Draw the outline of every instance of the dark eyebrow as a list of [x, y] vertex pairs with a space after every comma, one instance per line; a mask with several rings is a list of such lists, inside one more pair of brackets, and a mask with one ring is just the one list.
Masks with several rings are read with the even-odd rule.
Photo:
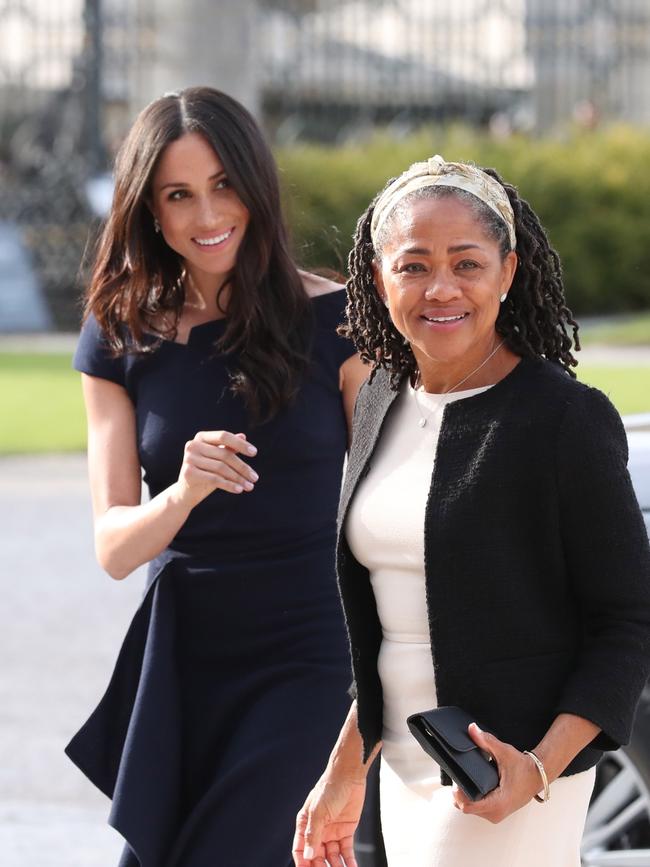
[[468, 243], [450, 247], [448, 248], [448, 252], [451, 253], [463, 252], [463, 251], [471, 249], [480, 249], [480, 245]]
[[[159, 188], [161, 192], [167, 188], [171, 187], [182, 188], [190, 186], [184, 182], [171, 182], [166, 184]], [[221, 170], [208, 178], [209, 181], [215, 180], [226, 174], [224, 170]]]
[[[431, 255], [431, 250], [423, 247], [410, 247], [400, 251], [400, 255], [410, 254], [413, 255]], [[480, 245], [476, 244], [468, 243], [449, 247], [447, 251], [449, 253], [456, 253], [465, 251], [471, 249], [480, 249]]]
[[427, 248], [419, 247], [410, 247], [400, 251], [401, 255], [407, 254], [418, 255], [431, 255], [431, 251]]

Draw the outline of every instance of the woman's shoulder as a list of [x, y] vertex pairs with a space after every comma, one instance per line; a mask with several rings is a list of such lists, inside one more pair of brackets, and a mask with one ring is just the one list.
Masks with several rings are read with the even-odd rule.
[[325, 358], [335, 371], [357, 351], [351, 340], [339, 334], [338, 328], [345, 323], [345, 312], [347, 304], [347, 294], [343, 285], [327, 278], [301, 271], [300, 275], [307, 294], [311, 301], [316, 329], [318, 352], [321, 358]]
[[125, 365], [124, 356], [119, 354], [112, 345], [106, 333], [98, 321], [94, 313], [90, 311], [83, 321], [77, 345], [73, 359], [73, 366], [77, 371], [123, 385], [125, 380]]
[[316, 320], [322, 327], [335, 329], [343, 322], [347, 301], [347, 294], [344, 285], [326, 277], [303, 271], [299, 271], [305, 291], [312, 304]]
[[344, 283], [319, 275], [299, 269], [299, 274], [302, 280], [306, 294], [312, 299], [328, 296], [335, 295], [342, 292], [345, 288]]
[[565, 407], [573, 407], [590, 411], [618, 415], [617, 411], [608, 396], [599, 389], [581, 380], [579, 365], [575, 376], [571, 376], [559, 363], [539, 359], [529, 365], [530, 374], [548, 393], [549, 397], [554, 396], [558, 405]]
[[572, 444], [577, 448], [582, 448], [585, 443], [592, 440], [601, 445], [608, 443], [617, 449], [626, 449], [626, 436], [621, 416], [609, 397], [601, 390], [569, 375], [559, 364], [541, 360], [532, 365], [531, 374], [537, 382], [540, 388], [529, 390], [529, 398], [541, 403], [544, 413], [551, 413], [556, 420], [560, 441], [566, 446]]

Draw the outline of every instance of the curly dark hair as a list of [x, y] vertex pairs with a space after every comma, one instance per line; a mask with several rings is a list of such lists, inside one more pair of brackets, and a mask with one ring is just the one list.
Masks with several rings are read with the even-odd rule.
[[[518, 265], [511, 288], [496, 320], [496, 330], [515, 354], [524, 357], [541, 357], [558, 362], [574, 379], [577, 362], [571, 348], [580, 349], [578, 325], [566, 304], [559, 256], [551, 246], [537, 215], [512, 185], [503, 182], [496, 170], [482, 169], [503, 186], [511, 203], [515, 219]], [[396, 390], [406, 374], [414, 378], [417, 374], [416, 360], [409, 344], [395, 327], [375, 285], [372, 262], [380, 263], [383, 243], [397, 214], [416, 198], [455, 196], [470, 205], [488, 236], [498, 243], [503, 260], [511, 250], [506, 223], [482, 201], [464, 190], [443, 186], [421, 188], [406, 196], [390, 214], [379, 234], [376, 248], [372, 241], [370, 228], [375, 205], [383, 191], [378, 194], [358, 221], [354, 238], [354, 246], [349, 256], [347, 322], [339, 328], [340, 333], [353, 341], [363, 360], [373, 365], [372, 377], [379, 367], [391, 371], [390, 385]]]

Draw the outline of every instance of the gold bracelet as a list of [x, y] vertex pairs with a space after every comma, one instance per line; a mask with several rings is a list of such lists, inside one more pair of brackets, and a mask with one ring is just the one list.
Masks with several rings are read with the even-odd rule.
[[542, 762], [534, 752], [525, 750], [522, 752], [534, 761], [543, 783], [544, 796], [542, 797], [538, 794], [534, 795], [535, 800], [541, 803], [549, 802], [550, 796], [550, 788], [544, 766]]

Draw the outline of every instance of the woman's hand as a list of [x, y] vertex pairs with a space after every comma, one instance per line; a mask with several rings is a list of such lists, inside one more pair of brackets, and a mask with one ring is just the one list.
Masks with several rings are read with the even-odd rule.
[[453, 794], [456, 807], [465, 813], [477, 815], [493, 823], [498, 823], [528, 803], [542, 788], [539, 772], [532, 759], [512, 746], [481, 730], [476, 724], [472, 723], [468, 729], [469, 735], [478, 746], [492, 755], [497, 765], [500, 779], [498, 787], [479, 801], [472, 802], [458, 787], [454, 786]]
[[258, 479], [257, 473], [237, 455], [241, 454], [251, 457], [257, 454], [257, 449], [247, 441], [244, 433], [233, 434], [226, 431], [200, 431], [185, 446], [183, 461], [177, 484], [180, 500], [191, 509], [217, 489], [236, 494], [252, 491]]
[[309, 795], [303, 807], [298, 814], [293, 845], [293, 856], [295, 867], [327, 867], [358, 867], [353, 850], [353, 836], [359, 822], [364, 802], [366, 786], [365, 780], [336, 780], [326, 771]]

